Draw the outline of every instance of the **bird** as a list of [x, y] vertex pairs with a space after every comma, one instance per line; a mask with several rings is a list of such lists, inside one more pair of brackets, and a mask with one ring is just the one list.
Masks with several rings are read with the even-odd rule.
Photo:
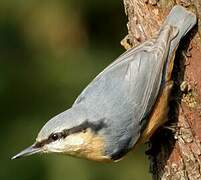
[[161, 26], [156, 36], [151, 38], [137, 46], [130, 49], [121, 55], [93, 79], [81, 93], [70, 108], [52, 118], [42, 127], [37, 136], [34, 144], [11, 158], [15, 159], [39, 153], [52, 153], [63, 154], [100, 162], [115, 162], [120, 160], [130, 151], [134, 149], [139, 144], [146, 142], [161, 125], [167, 120], [168, 106], [168, 102], [173, 84], [172, 77], [172, 72], [176, 51], [181, 40], [193, 27], [197, 23], [197, 19], [194, 13], [179, 5], [175, 5], [171, 10]]

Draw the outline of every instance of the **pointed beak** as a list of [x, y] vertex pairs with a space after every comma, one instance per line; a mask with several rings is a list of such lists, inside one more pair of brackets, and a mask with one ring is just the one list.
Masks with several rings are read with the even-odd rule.
[[16, 155], [11, 158], [13, 161], [15, 159], [24, 157], [29, 156], [33, 154], [34, 154], [38, 153], [42, 151], [42, 148], [40, 147], [36, 147], [36, 146], [34, 143], [33, 145], [25, 149]]

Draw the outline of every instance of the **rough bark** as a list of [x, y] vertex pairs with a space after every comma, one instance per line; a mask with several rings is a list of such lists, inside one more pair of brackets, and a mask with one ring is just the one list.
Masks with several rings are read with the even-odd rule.
[[125, 11], [128, 17], [128, 35], [122, 40], [121, 44], [127, 49], [131, 46], [134, 46], [153, 36], [159, 27], [170, 10], [175, 4], [179, 4], [197, 13], [198, 21], [197, 25], [182, 41], [177, 52], [173, 74], [173, 78], [175, 83], [172, 94], [172, 98], [170, 102], [169, 120], [165, 126], [170, 128], [160, 128], [150, 140], [151, 146], [148, 152], [150, 159], [150, 166], [153, 179], [174, 180], [182, 180], [191, 179], [189, 180], [201, 179], [201, 41], [200, 37], [201, 33], [201, 0], [124, 0]]

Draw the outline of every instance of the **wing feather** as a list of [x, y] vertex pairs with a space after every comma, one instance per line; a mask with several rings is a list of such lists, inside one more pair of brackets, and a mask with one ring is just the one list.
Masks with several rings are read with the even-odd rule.
[[[103, 117], [107, 120], [109, 130], [108, 130], [103, 133], [111, 133], [107, 135], [107, 140], [113, 142], [108, 142], [110, 145], [109, 151], [114, 152], [114, 149], [118, 147], [119, 141], [124, 141], [130, 148], [136, 143], [147, 121], [146, 117], [150, 112], [155, 102], [161, 86], [163, 69], [165, 62], [167, 57], [159, 49], [154, 46], [152, 41], [143, 44], [136, 49], [132, 49], [128, 52], [122, 55], [98, 75], [84, 90], [77, 99], [73, 105], [74, 106], [80, 105], [86, 109], [90, 120], [95, 121]], [[126, 136], [130, 133], [130, 137]]]

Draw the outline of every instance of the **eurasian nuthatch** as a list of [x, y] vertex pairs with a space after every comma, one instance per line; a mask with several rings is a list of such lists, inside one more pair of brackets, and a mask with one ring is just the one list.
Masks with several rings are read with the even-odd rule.
[[175, 53], [181, 39], [196, 23], [196, 16], [181, 6], [178, 5], [173, 8], [160, 29], [156, 38], [150, 39], [136, 47], [125, 52], [99, 74], [83, 91], [76, 100], [71, 108], [61, 113], [54, 117], [45, 124], [39, 133], [34, 144], [13, 157], [13, 159], [37, 153], [44, 153], [52, 152], [66, 154], [98, 161], [114, 161], [119, 159], [138, 144], [146, 141], [154, 132], [165, 121], [168, 109], [168, 100], [172, 84], [171, 77], [174, 61]]

